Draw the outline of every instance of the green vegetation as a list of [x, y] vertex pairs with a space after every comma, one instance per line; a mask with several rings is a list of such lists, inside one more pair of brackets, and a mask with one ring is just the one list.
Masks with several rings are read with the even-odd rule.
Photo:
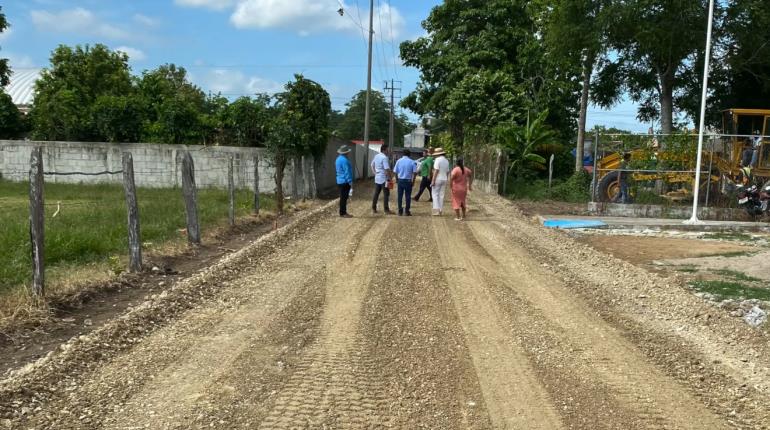
[[[347, 103], [345, 113], [334, 111], [331, 117], [332, 121], [330, 125], [335, 136], [347, 140], [358, 140], [363, 139], [366, 91], [360, 91]], [[370, 100], [370, 139], [388, 142], [389, 134], [390, 106], [381, 92], [372, 90]], [[411, 132], [413, 126], [406, 115], [397, 113], [394, 117], [394, 146], [403, 146], [403, 136]]]
[[709, 293], [717, 296], [722, 299], [731, 299], [742, 298], [749, 299], [770, 300], [770, 289], [763, 288], [751, 287], [739, 282], [714, 280], [697, 280], [689, 283], [693, 288], [701, 292]]
[[725, 269], [719, 269], [717, 270], [712, 270], [713, 273], [726, 277], [730, 278], [737, 281], [757, 282], [761, 282], [762, 280], [745, 274], [745, 273], [733, 270]]
[[675, 265], [674, 270], [681, 272], [688, 273], [695, 273], [699, 271], [695, 266], [689, 265], [682, 265], [680, 266], [676, 266]]
[[[122, 185], [80, 185], [46, 184], [45, 247], [46, 264], [50, 268], [101, 262], [109, 263], [110, 259], [127, 254], [127, 235], [125, 202]], [[31, 264], [28, 225], [28, 184], [0, 181], [0, 241], [3, 245], [0, 249], [0, 294], [27, 282], [30, 277]], [[147, 189], [141, 188], [137, 191], [140, 213], [142, 239], [145, 244], [159, 245], [164, 242], [183, 238], [181, 231], [185, 228], [185, 215], [181, 189]], [[202, 189], [198, 192], [200, 221], [204, 229], [226, 224], [228, 199], [226, 190]], [[253, 194], [246, 190], [239, 190], [236, 194], [237, 214], [242, 216], [251, 213]], [[274, 201], [264, 196], [260, 202], [264, 210], [274, 210]], [[57, 210], [57, 202], [61, 202], [59, 213], [54, 217]]]
[[556, 200], [574, 203], [584, 203], [590, 200], [589, 188], [591, 176], [584, 172], [580, 172], [566, 179], [559, 179], [554, 181], [550, 190], [548, 188], [548, 184], [547, 180], [538, 179], [534, 180], [519, 179], [509, 180], [508, 188], [508, 197], [516, 199], [524, 199], [536, 201], [545, 200]]

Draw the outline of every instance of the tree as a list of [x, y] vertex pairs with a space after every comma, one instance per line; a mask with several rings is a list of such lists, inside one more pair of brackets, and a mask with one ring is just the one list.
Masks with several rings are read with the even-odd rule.
[[[346, 140], [358, 140], [363, 138], [364, 126], [366, 91], [360, 91], [346, 104], [347, 108], [338, 124], [334, 130], [337, 136]], [[370, 99], [370, 135], [373, 140], [381, 140], [389, 142], [390, 107], [383, 94], [377, 91], [372, 91]], [[394, 146], [403, 146], [403, 136], [410, 131], [410, 125], [407, 116], [403, 115], [394, 115]]]
[[606, 36], [609, 23], [606, 13], [611, 0], [560, 0], [554, 7], [548, 21], [546, 36], [549, 51], [555, 55], [566, 59], [571, 58], [578, 59], [582, 70], [581, 77], [582, 87], [580, 99], [575, 164], [575, 172], [582, 171], [582, 155], [584, 151], [584, 145], [591, 80], [596, 63], [599, 58], [606, 59], [608, 41]]
[[676, 91], [683, 88], [698, 52], [704, 48], [704, 38], [707, 22], [707, 0], [629, 0], [613, 2], [607, 12], [612, 24], [609, 35], [611, 46], [617, 57], [603, 61], [594, 87], [595, 99], [602, 106], [609, 107], [615, 104], [627, 93], [633, 101], [640, 103], [639, 118], [644, 121], [660, 118], [662, 132], [669, 135], [673, 130]]
[[501, 122], [523, 121], [529, 109], [540, 110], [546, 106], [554, 106], [553, 115], [548, 119], [560, 133], [571, 133], [576, 95], [575, 80], [576, 71], [569, 63], [546, 55], [541, 35], [544, 29], [541, 22], [550, 5], [517, 0], [448, 0], [434, 8], [422, 25], [429, 35], [401, 44], [401, 55], [406, 65], [420, 69], [420, 80], [416, 89], [402, 101], [402, 105], [419, 114], [431, 114], [447, 122], [449, 129], [459, 148], [468, 132], [477, 140], [483, 140], [485, 134]]
[[0, 139], [12, 139], [20, 137], [25, 131], [25, 124], [24, 117], [13, 102], [12, 98], [0, 88]]
[[40, 79], [35, 83], [35, 102], [31, 112], [34, 128], [33, 133], [36, 138], [46, 140], [79, 140], [86, 141], [103, 140], [93, 120], [93, 107], [99, 97], [124, 96], [133, 92], [128, 59], [124, 53], [111, 51], [104, 45], [98, 44], [91, 47], [89, 45], [72, 47], [61, 45], [54, 50], [51, 56], [51, 67], [42, 71]]
[[141, 98], [136, 95], [119, 96], [111, 95], [104, 95], [97, 98], [92, 108], [92, 119], [98, 135], [108, 142], [140, 142], [142, 137], [144, 119], [147, 115], [146, 107]]
[[[8, 85], [11, 71], [8, 65], [8, 58], [0, 58], [0, 88]], [[0, 6], [0, 33], [4, 32], [9, 26], [5, 15], [2, 11], [2, 6]]]
[[225, 127], [229, 135], [231, 135], [233, 144], [240, 146], [264, 146], [267, 140], [267, 134], [271, 118], [270, 109], [270, 97], [265, 94], [259, 94], [255, 97], [240, 97], [229, 105], [225, 110]]
[[276, 198], [278, 212], [283, 213], [284, 206], [283, 179], [286, 165], [292, 159], [308, 155], [318, 158], [325, 152], [331, 133], [329, 129], [329, 119], [331, 112], [331, 104], [329, 95], [319, 84], [300, 75], [295, 75], [295, 80], [285, 85], [285, 92], [280, 93], [275, 96], [277, 101], [271, 126], [267, 141], [268, 152], [275, 168]]

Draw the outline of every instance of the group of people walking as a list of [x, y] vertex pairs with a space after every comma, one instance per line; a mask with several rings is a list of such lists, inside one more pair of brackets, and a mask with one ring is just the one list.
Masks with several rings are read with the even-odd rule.
[[[428, 190], [429, 200], [432, 204], [432, 215], [437, 216], [443, 215], [446, 188], [450, 188], [452, 206], [456, 215], [455, 220], [460, 221], [465, 219], [467, 210], [466, 201], [468, 191], [472, 191], [472, 171], [465, 166], [462, 158], [456, 159], [456, 166], [450, 170], [450, 163], [443, 148], [425, 149], [422, 159], [413, 160], [405, 150], [391, 169], [389, 156], [391, 152], [388, 145], [384, 144], [369, 166], [374, 177], [374, 192], [372, 200], [372, 213], [377, 214], [380, 195], [383, 195], [383, 210], [385, 214], [393, 214], [389, 207], [390, 190], [397, 185], [397, 204], [399, 216], [411, 216], [411, 200], [419, 201], [426, 189]], [[346, 158], [351, 151], [347, 145], [338, 150], [338, 156], [335, 164], [340, 195], [340, 216], [346, 218], [353, 217], [347, 211], [348, 198], [352, 195], [353, 175], [352, 163]], [[413, 187], [419, 175], [421, 178], [418, 193], [412, 198]]]

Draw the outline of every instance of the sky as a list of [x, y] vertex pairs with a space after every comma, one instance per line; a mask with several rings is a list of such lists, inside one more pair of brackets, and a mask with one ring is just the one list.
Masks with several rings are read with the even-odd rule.
[[[191, 80], [206, 92], [221, 93], [230, 98], [262, 92], [275, 93], [298, 72], [320, 83], [330, 93], [333, 109], [342, 110], [355, 93], [366, 88], [368, 0], [35, 0], [5, 0], [0, 4], [11, 26], [10, 30], [0, 34], [0, 56], [10, 59], [12, 69], [20, 70], [47, 67], [51, 51], [60, 44], [72, 45], [101, 43], [128, 54], [133, 73], [137, 74], [166, 63], [173, 63], [187, 68]], [[425, 34], [420, 24], [441, 0], [375, 0], [372, 87], [378, 90], [384, 90], [384, 82], [393, 79], [401, 89], [395, 97], [404, 96], [414, 89], [419, 79], [418, 70], [402, 66], [398, 56], [398, 44]], [[609, 111], [593, 108], [589, 111], [588, 125], [599, 124], [637, 131], [646, 131], [647, 127], [635, 120], [635, 106], [624, 103]], [[417, 116], [405, 111], [414, 120]]]

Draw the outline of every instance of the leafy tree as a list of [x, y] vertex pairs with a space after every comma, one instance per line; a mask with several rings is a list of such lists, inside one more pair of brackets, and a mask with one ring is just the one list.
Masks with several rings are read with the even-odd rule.
[[98, 135], [108, 142], [137, 142], [141, 141], [143, 129], [143, 121], [147, 114], [145, 105], [142, 99], [136, 95], [120, 96], [108, 95], [98, 97], [92, 108], [93, 122]]
[[[334, 131], [338, 137], [348, 140], [358, 140], [363, 138], [364, 129], [365, 109], [366, 91], [359, 91], [347, 105], [346, 109]], [[372, 91], [370, 99], [370, 137], [374, 140], [381, 140], [389, 142], [390, 107], [383, 94], [377, 91]], [[407, 116], [403, 115], [394, 115], [394, 146], [403, 146], [403, 136], [410, 131], [410, 125]]]
[[17, 138], [26, 131], [26, 126], [23, 115], [21, 113], [13, 102], [12, 98], [0, 88], [0, 139], [10, 139]]
[[300, 75], [295, 75], [295, 80], [286, 84], [285, 91], [276, 95], [276, 101], [275, 114], [267, 141], [267, 148], [275, 168], [276, 198], [278, 212], [282, 214], [284, 206], [283, 179], [286, 165], [291, 159], [307, 155], [318, 158], [324, 153], [331, 133], [329, 127], [329, 119], [331, 112], [331, 104], [329, 95], [319, 84]]
[[699, 51], [704, 48], [704, 36], [707, 23], [707, 0], [629, 0], [613, 2], [607, 13], [613, 25], [609, 26], [610, 46], [617, 55], [615, 59], [604, 59], [594, 86], [595, 100], [604, 107], [613, 106], [626, 92], [634, 102], [641, 103], [639, 118], [645, 122], [660, 118], [662, 133], [669, 134], [673, 131], [676, 96], [691, 76], [692, 64]]
[[607, 31], [611, 23], [606, 16], [610, 0], [560, 0], [555, 4], [549, 17], [546, 36], [549, 52], [564, 59], [573, 58], [580, 62], [582, 88], [580, 97], [578, 127], [575, 163], [575, 171], [581, 171], [583, 167], [581, 154], [583, 154], [591, 80], [594, 72], [595, 65], [598, 59], [606, 59], [608, 47]]
[[401, 104], [419, 114], [431, 114], [447, 122], [451, 133], [460, 148], [467, 130], [476, 129], [471, 135], [480, 136], [500, 123], [524, 119], [529, 108], [539, 110], [552, 104], [554, 114], [548, 119], [562, 133], [571, 133], [576, 93], [573, 67], [567, 62], [546, 55], [541, 35], [543, 31], [542, 21], [550, 5], [519, 0], [447, 0], [442, 4], [434, 8], [423, 24], [429, 35], [401, 44], [401, 55], [406, 65], [420, 69], [420, 80], [415, 91], [410, 93]]
[[123, 53], [110, 51], [105, 45], [97, 44], [92, 47], [88, 45], [73, 48], [61, 45], [54, 50], [51, 57], [51, 67], [42, 71], [40, 79], [35, 83], [35, 102], [31, 110], [35, 138], [47, 140], [78, 140], [87, 141], [100, 140], [99, 130], [93, 121], [92, 108], [99, 97], [112, 96], [125, 96], [133, 91], [127, 56]]
[[186, 69], [170, 64], [160, 66], [154, 70], [144, 72], [138, 83], [138, 90], [148, 107], [148, 116], [145, 126], [144, 134], [146, 139], [155, 140], [165, 143], [200, 143], [206, 139], [206, 97], [202, 90], [188, 81]]
[[[0, 58], [0, 87], [8, 86], [11, 71], [8, 65], [8, 59], [4, 58]], [[0, 6], [0, 33], [4, 32], [9, 26], [6, 18], [4, 13], [2, 13], [2, 6]]]
[[267, 140], [267, 133], [269, 129], [269, 123], [271, 119], [270, 106], [270, 97], [265, 94], [259, 94], [255, 97], [240, 97], [232, 103], [226, 108], [225, 120], [225, 126], [228, 132], [232, 137], [232, 143], [238, 146], [264, 146]]

